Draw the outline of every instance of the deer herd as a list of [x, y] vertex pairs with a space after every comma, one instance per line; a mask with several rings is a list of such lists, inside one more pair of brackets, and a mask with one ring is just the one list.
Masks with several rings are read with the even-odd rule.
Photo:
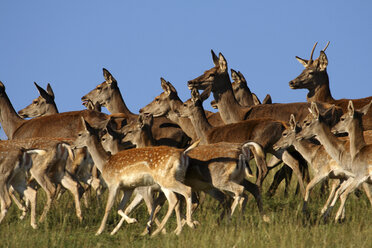
[[[191, 228], [200, 223], [191, 217], [207, 194], [216, 200], [222, 209], [218, 222], [226, 215], [229, 219], [238, 206], [242, 215], [247, 203], [247, 191], [254, 196], [262, 221], [270, 222], [262, 202], [262, 183], [271, 169], [283, 163], [276, 173], [267, 195], [273, 195], [280, 182], [285, 178], [287, 191], [289, 177], [294, 171], [303, 197], [303, 212], [308, 216], [308, 204], [311, 190], [320, 183], [333, 180], [327, 201], [321, 211], [322, 218], [327, 219], [339, 198], [341, 203], [335, 217], [335, 222], [345, 219], [345, 202], [349, 194], [361, 186], [372, 205], [371, 185], [372, 177], [372, 96], [361, 99], [334, 99], [331, 94], [327, 70], [328, 60], [325, 53], [328, 43], [317, 59], [313, 59], [316, 42], [308, 60], [295, 57], [305, 68], [301, 74], [288, 83], [291, 89], [308, 89], [307, 102], [287, 103], [273, 103], [269, 94], [262, 102], [250, 90], [242, 73], [231, 69], [231, 82], [225, 57], [212, 51], [213, 67], [187, 83], [192, 98], [184, 102], [180, 99], [174, 86], [161, 77], [162, 93], [135, 115], [126, 106], [116, 80], [107, 69], [103, 69], [104, 82], [98, 85], [81, 99], [87, 110], [59, 113], [54, 100], [54, 93], [49, 83], [45, 90], [35, 83], [40, 95], [28, 106], [16, 113], [6, 93], [4, 84], [0, 82], [0, 121], [8, 140], [0, 140], [0, 222], [3, 221], [13, 200], [21, 212], [20, 218], [24, 219], [30, 209], [31, 226], [36, 229], [39, 223], [45, 220], [52, 205], [66, 189], [72, 194], [77, 218], [82, 222], [84, 214], [81, 210], [80, 199], [89, 207], [89, 198], [86, 193], [94, 191], [100, 202], [103, 193], [107, 188], [108, 196], [104, 215], [96, 236], [103, 232], [111, 209], [114, 205], [119, 191], [124, 191], [117, 208], [121, 220], [110, 234], [115, 234], [124, 222], [131, 223], [137, 222], [129, 213], [144, 200], [150, 216], [143, 234], [155, 235], [165, 231], [165, 224], [175, 211], [177, 226], [174, 232], [179, 235], [185, 223]], [[46, 193], [46, 200], [43, 211], [37, 222], [36, 199], [39, 187]], [[203, 104], [212, 92], [214, 99], [211, 103], [219, 112], [204, 111]], [[167, 200], [169, 208], [160, 222], [156, 216]], [[253, 158], [256, 166], [254, 175], [249, 163]], [[100, 113], [101, 107], [105, 107], [111, 114]], [[154, 222], [157, 230], [151, 230]]]

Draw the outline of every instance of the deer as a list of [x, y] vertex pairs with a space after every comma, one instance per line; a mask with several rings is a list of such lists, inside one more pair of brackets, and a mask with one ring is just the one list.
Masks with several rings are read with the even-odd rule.
[[[276, 152], [272, 150], [271, 147], [279, 137], [284, 128], [283, 123], [268, 119], [263, 119], [251, 120], [213, 128], [206, 118], [202, 103], [208, 96], [209, 92], [204, 90], [201, 99], [197, 90], [193, 87], [191, 100], [183, 103], [177, 98], [177, 92], [171, 84], [163, 79], [161, 84], [164, 91], [160, 96], [156, 97], [154, 101], [139, 111], [142, 113], [150, 113], [158, 115], [171, 112], [172, 111], [179, 115], [180, 118], [190, 118], [190, 122], [189, 126], [193, 126], [198, 138], [202, 139], [202, 143], [210, 144], [220, 142], [226, 142], [241, 143], [247, 140], [253, 140], [263, 146], [265, 150], [270, 149], [269, 151], [275, 154], [295, 167], [301, 180], [300, 185], [302, 181], [302, 175], [298, 168], [298, 164], [290, 154], [286, 151]], [[263, 164], [264, 160], [258, 163], [259, 175], [257, 182], [260, 187], [267, 172], [266, 164]], [[303, 182], [302, 184], [303, 192], [304, 192]]]
[[[329, 77], [327, 72], [328, 60], [325, 51], [330, 43], [328, 42], [324, 49], [320, 51], [320, 55], [317, 59], [313, 59], [313, 54], [318, 42], [316, 42], [313, 47], [310, 55], [310, 59], [306, 60], [296, 56], [296, 58], [305, 68], [299, 76], [289, 82], [289, 87], [292, 89], [308, 89], [307, 100], [309, 102], [323, 102], [335, 105], [341, 107], [344, 113], [348, 111], [347, 110], [349, 99], [334, 99], [331, 93], [329, 83]], [[358, 99], [351, 99], [351, 100], [356, 108], [361, 108], [367, 104], [372, 100], [372, 96]], [[363, 117], [363, 124], [364, 130], [372, 130], [372, 111], [370, 111], [365, 115]]]
[[[75, 176], [78, 180], [86, 185], [92, 186], [98, 193], [99, 196], [99, 191], [97, 191], [99, 186], [99, 179], [98, 179], [92, 164], [92, 160], [89, 154], [85, 148], [83, 149], [75, 149], [73, 159], [69, 157], [66, 164], [66, 170], [71, 174]], [[48, 82], [46, 90], [41, 87], [35, 82], [34, 83], [40, 95], [35, 99], [26, 107], [17, 113], [23, 118], [33, 118], [51, 115], [59, 113], [57, 106], [55, 102], [55, 96], [52, 87]], [[88, 206], [88, 201], [85, 193], [84, 195], [85, 205]], [[66, 143], [71, 143], [72, 139], [65, 139]]]
[[[232, 87], [234, 94], [235, 97], [239, 104], [244, 107], [249, 107], [255, 105], [261, 104], [261, 102], [255, 94], [251, 92], [247, 84], [247, 82], [244, 76], [240, 71], [236, 71], [233, 69], [231, 69], [231, 77], [234, 81], [232, 83]], [[271, 97], [268, 93], [267, 95], [262, 103], [263, 104], [271, 104], [272, 102]], [[211, 106], [216, 109], [218, 109], [218, 107], [214, 99], [212, 102], [211, 100]]]
[[[294, 115], [291, 115], [289, 122], [289, 126], [283, 131], [282, 136], [274, 145], [273, 148], [277, 150], [281, 148], [286, 148], [293, 146], [305, 158], [313, 172], [314, 177], [311, 179], [306, 188], [303, 206], [303, 212], [307, 214], [307, 207], [310, 196], [311, 190], [318, 184], [329, 178], [335, 180], [326, 203], [321, 212], [324, 213], [329, 205], [334, 196], [336, 189], [339, 185], [341, 180], [345, 180], [348, 178], [339, 172], [343, 170], [340, 166], [327, 152], [323, 146], [310, 140], [296, 140], [296, 134], [300, 132], [301, 128], [296, 121]], [[366, 194], [368, 195], [370, 191], [366, 190]]]
[[[226, 201], [224, 196], [221, 199], [220, 191], [229, 192], [235, 195], [234, 201], [231, 206], [231, 210], [228, 212], [229, 217], [233, 214], [237, 204], [242, 197], [243, 202], [242, 211], [247, 200], [245, 195], [240, 196], [242, 191], [242, 187], [254, 195], [257, 203], [258, 209], [264, 221], [269, 221], [269, 219], [264, 213], [262, 205], [262, 201], [259, 188], [254, 184], [247, 180], [241, 176], [251, 177], [250, 166], [244, 166], [250, 156], [250, 149], [257, 149], [255, 155], [258, 160], [265, 160], [265, 154], [261, 146], [254, 142], [247, 142], [243, 145], [220, 142], [212, 145], [200, 145], [192, 150], [188, 155], [190, 158], [190, 163], [189, 168], [186, 174], [185, 184], [190, 186], [193, 190], [206, 192], [223, 204]], [[138, 147], [157, 146], [157, 141], [153, 138], [151, 128], [153, 118], [151, 114], [141, 114], [136, 127], [125, 135], [124, 141], [129, 141], [133, 143]], [[219, 221], [224, 217], [224, 211], [220, 216]]]
[[[103, 149], [102, 145], [99, 141], [99, 130], [91, 127], [89, 123], [82, 118], [83, 131], [79, 132], [78, 137], [75, 141], [74, 147], [87, 147], [98, 169], [101, 173], [107, 185], [109, 192], [105, 213], [96, 235], [101, 234], [104, 230], [108, 215], [112, 207], [116, 195], [119, 189], [124, 189], [124, 196], [119, 206], [124, 206], [129, 199], [134, 189], [140, 186], [150, 186], [157, 183], [161, 188], [165, 195], [169, 203], [168, 211], [157, 229], [151, 235], [156, 235], [163, 229], [177, 203], [177, 198], [175, 193], [181, 194], [186, 200], [187, 207], [186, 216], [186, 222], [190, 227], [194, 227], [194, 223], [191, 218], [191, 188], [183, 184], [186, 171], [189, 163], [187, 153], [198, 145], [198, 141], [185, 150], [176, 148], [163, 146], [147, 148], [142, 148], [130, 149], [121, 151], [114, 155], [109, 154]], [[182, 229], [181, 219], [177, 218], [177, 225], [176, 234], [180, 233]], [[122, 216], [122, 218], [127, 218], [127, 216]]]
[[[11, 146], [2, 146], [0, 149], [0, 168], [1, 172], [0, 179], [0, 203], [1, 207], [0, 216], [0, 224], [5, 217], [7, 212], [10, 207], [12, 202], [9, 195], [10, 187], [15, 190], [26, 203], [26, 205], [30, 205], [31, 211], [31, 226], [33, 229], [37, 229], [36, 214], [36, 190], [27, 183], [26, 174], [29, 170], [35, 157], [46, 155], [46, 150], [34, 149], [26, 149], [22, 148], [16, 149]], [[24, 219], [27, 212], [27, 207], [22, 204], [15, 202], [22, 211], [20, 219]]]
[[[81, 98], [82, 102], [84, 103], [88, 101], [92, 102], [94, 104], [98, 103], [100, 105], [106, 107], [108, 111], [112, 114], [121, 113], [128, 123], [136, 122], [138, 115], [131, 112], [126, 105], [124, 101], [118, 85], [117, 81], [107, 69], [103, 68], [103, 74], [105, 81], [97, 86], [92, 90]], [[189, 139], [179, 127], [168, 119], [164, 117], [160, 118], [155, 118], [154, 123], [154, 134], [157, 139], [163, 139], [165, 145], [169, 144], [169, 142], [173, 142], [177, 147], [184, 147], [188, 143]]]
[[[227, 61], [220, 52], [218, 58], [212, 49], [211, 49], [212, 59], [214, 63], [214, 67], [206, 71], [200, 76], [194, 79], [188, 81], [188, 88], [195, 88], [202, 90], [211, 85], [214, 98], [216, 102], [222, 119], [225, 124], [228, 124], [248, 119], [269, 118], [285, 122], [289, 119], [291, 114], [294, 113], [297, 120], [301, 121], [306, 117], [308, 112], [307, 110], [310, 106], [310, 103], [297, 102], [295, 103], [286, 103], [264, 104], [247, 107], [240, 106], [233, 93], [230, 79], [228, 73]], [[338, 116], [342, 115], [342, 111], [340, 108], [336, 108], [335, 115], [331, 117], [336, 121]], [[269, 167], [275, 166], [279, 161], [274, 156], [269, 163]], [[319, 107], [323, 110], [327, 109], [333, 105], [322, 103]]]
[[80, 118], [83, 115], [90, 123], [96, 127], [104, 128], [110, 119], [109, 115], [95, 111], [86, 110], [80, 111], [74, 111], [50, 115], [28, 120], [21, 118], [14, 109], [6, 93], [4, 84], [0, 81], [0, 122], [5, 133], [9, 139], [22, 139], [36, 137], [53, 137], [76, 138], [78, 131], [82, 129]]
[[[355, 174], [355, 177], [351, 177], [341, 185], [341, 187], [334, 198], [330, 206], [332, 209], [337, 199], [338, 194], [341, 202], [334, 221], [339, 221], [340, 219], [345, 217], [345, 203], [349, 194], [352, 192], [362, 184], [367, 187], [366, 183], [372, 184], [372, 160], [371, 158], [372, 144], [367, 144], [363, 134], [363, 124], [362, 117], [367, 114], [372, 104], [372, 99], [370, 103], [359, 109], [355, 109], [353, 101], [350, 100], [348, 106], [348, 111], [340, 118], [340, 122], [332, 128], [332, 133], [341, 133], [345, 132], [348, 133], [350, 140], [350, 151], [352, 168], [351, 172]], [[371, 204], [372, 206], [372, 196], [367, 194]]]
[[54, 199], [57, 193], [58, 187], [62, 186], [70, 191], [74, 198], [76, 211], [76, 215], [81, 222], [82, 218], [80, 203], [80, 198], [85, 191], [72, 175], [65, 170], [66, 162], [68, 157], [72, 158], [74, 156], [70, 146], [64, 139], [56, 138], [41, 137], [39, 138], [33, 138], [18, 140], [4, 140], [0, 142], [0, 148], [4, 148], [9, 149], [9, 148], [18, 149], [24, 148], [28, 149], [35, 148], [46, 150], [46, 155], [33, 160], [33, 165], [30, 169], [30, 173], [33, 179], [37, 181], [37, 182], [46, 193], [47, 201], [44, 207], [43, 213], [40, 217], [39, 221], [43, 223]]
[[[350, 141], [342, 141], [332, 134], [331, 129], [326, 123], [323, 117], [320, 113], [316, 103], [312, 102], [309, 115], [305, 119], [302, 124], [302, 130], [296, 135], [296, 139], [300, 140], [303, 139], [316, 138], [324, 147], [327, 152], [338, 164], [337, 170], [332, 171], [335, 174], [345, 178], [340, 187], [336, 192], [331, 203], [330, 207], [324, 208], [322, 209], [323, 219], [326, 220], [339, 195], [346, 187], [352, 183], [357, 175], [353, 166], [350, 150]], [[367, 185], [363, 184], [364, 189], [367, 193], [370, 203], [372, 198]], [[340, 217], [343, 208], [340, 208], [335, 220], [338, 221]]]
[[48, 82], [47, 87], [47, 89], [45, 90], [39, 86], [35, 81], [34, 83], [39, 92], [40, 96], [33, 100], [32, 103], [27, 106], [23, 109], [17, 112], [22, 118], [32, 118], [42, 116], [55, 114], [59, 113], [56, 104], [54, 100], [55, 96], [51, 86]]

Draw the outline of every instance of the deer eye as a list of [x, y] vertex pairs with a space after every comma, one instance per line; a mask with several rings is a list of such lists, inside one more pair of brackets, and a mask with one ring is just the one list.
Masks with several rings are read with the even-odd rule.
[[345, 121], [345, 117], [341, 117], [340, 120], [341, 121]]
[[32, 102], [34, 103], [32, 104], [38, 104], [38, 101], [36, 100]]

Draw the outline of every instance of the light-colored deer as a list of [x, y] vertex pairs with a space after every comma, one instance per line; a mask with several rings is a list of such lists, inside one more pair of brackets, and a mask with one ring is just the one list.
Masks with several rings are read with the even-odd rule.
[[[350, 141], [343, 141], [339, 139], [331, 133], [331, 129], [326, 123], [323, 117], [320, 113], [316, 103], [311, 103], [310, 113], [304, 121], [302, 125], [302, 129], [296, 136], [297, 139], [308, 139], [314, 137], [319, 140], [324, 147], [328, 154], [336, 161], [339, 166], [333, 170], [333, 174], [342, 176], [343, 178], [347, 178], [336, 192], [331, 204], [323, 214], [325, 219], [329, 215], [330, 211], [334, 205], [336, 200], [338, 196], [353, 180], [357, 175], [354, 170], [351, 157], [350, 150]], [[336, 220], [345, 216], [341, 216], [342, 211], [343, 212], [341, 207], [341, 211], [336, 216]], [[367, 191], [370, 189], [366, 186], [363, 188]], [[370, 192], [366, 195], [370, 197]]]
[[[356, 176], [350, 178], [342, 184], [330, 207], [333, 207], [337, 199], [337, 196], [340, 195], [341, 204], [336, 214], [335, 220], [337, 221], [345, 217], [345, 203], [349, 194], [362, 184], [366, 187], [366, 183], [372, 184], [372, 144], [366, 144], [363, 134], [363, 130], [362, 117], [367, 114], [372, 104], [372, 101], [368, 104], [360, 109], [354, 109], [353, 101], [349, 101], [348, 110], [341, 118], [339, 123], [331, 130], [334, 132], [347, 132], [349, 136], [350, 140], [351, 169], [352, 173]], [[372, 205], [372, 197], [369, 198]]]
[[28, 149], [35, 148], [46, 150], [46, 155], [37, 157], [33, 161], [33, 165], [30, 169], [30, 174], [37, 182], [46, 193], [47, 199], [43, 212], [40, 218], [40, 222], [44, 220], [51, 206], [52, 202], [56, 195], [57, 191], [57, 185], [62, 186], [70, 191], [74, 198], [76, 210], [76, 214], [80, 221], [82, 218], [80, 203], [80, 197], [84, 191], [80, 184], [67, 172], [65, 171], [66, 159], [73, 156], [70, 146], [62, 139], [45, 137], [43, 138], [35, 138], [19, 140], [6, 140], [0, 141], [0, 148], [12, 149], [19, 149], [24, 148]]
[[[75, 142], [75, 147], [82, 147], [86, 146], [91, 154], [96, 166], [100, 171], [109, 189], [109, 193], [105, 213], [100, 226], [96, 234], [99, 235], [104, 230], [108, 215], [111, 209], [116, 195], [119, 189], [123, 189], [125, 193], [120, 206], [124, 206], [129, 199], [134, 189], [140, 186], [150, 186], [156, 183], [159, 184], [169, 203], [168, 211], [159, 227], [153, 234], [154, 235], [160, 232], [166, 223], [177, 203], [177, 198], [175, 193], [178, 193], [185, 197], [187, 205], [186, 222], [191, 227], [195, 227], [191, 217], [191, 188], [183, 184], [184, 179], [189, 162], [186, 153], [193, 149], [197, 143], [185, 150], [165, 146], [146, 148], [140, 148], [125, 150], [111, 156], [103, 148], [98, 138], [98, 131], [93, 128], [83, 119], [81, 119], [84, 130], [80, 132]], [[177, 226], [176, 233], [180, 233], [182, 228], [181, 220], [177, 217]], [[124, 219], [128, 216], [122, 216]]]
[[[243, 205], [245, 205], [246, 197], [242, 194], [242, 190], [246, 190], [253, 194], [256, 200], [258, 208], [263, 217], [264, 221], [268, 221], [268, 218], [264, 215], [260, 191], [258, 187], [244, 178], [244, 176], [250, 176], [249, 168], [245, 164], [249, 158], [249, 149], [255, 149], [257, 160], [265, 160], [265, 154], [261, 146], [254, 142], [246, 142], [245, 145], [222, 142], [214, 144], [200, 145], [194, 149], [188, 154], [191, 159], [189, 167], [185, 180], [185, 184], [191, 186], [193, 190], [206, 192], [219, 201], [223, 203], [224, 199], [222, 199], [216, 190], [233, 193], [234, 199], [229, 216], [233, 213], [240, 198], [244, 199]], [[138, 146], [153, 146], [158, 144], [152, 135], [151, 131], [152, 119], [152, 115], [140, 115], [138, 126], [124, 137], [124, 141], [130, 141], [134, 143]]]
[[[323, 146], [309, 140], [297, 140], [296, 135], [301, 129], [297, 124], [294, 116], [292, 115], [288, 126], [285, 131], [283, 131], [281, 139], [277, 141], [274, 146], [274, 149], [286, 148], [292, 146], [294, 146], [296, 150], [300, 152], [303, 157], [307, 160], [313, 173], [313, 177], [307, 186], [304, 199], [303, 211], [307, 213], [307, 206], [309, 199], [311, 191], [317, 184], [329, 178], [333, 179], [339, 179], [345, 180], [348, 177], [344, 177], [343, 173], [339, 172], [344, 170], [327, 152]], [[329, 197], [326, 203], [321, 212], [324, 213], [329, 205], [334, 196], [336, 188], [341, 183], [337, 180], [332, 185], [332, 189], [330, 193]], [[367, 189], [366, 194], [370, 193]]]
[[[0, 218], [0, 223], [2, 222], [12, 202], [11, 201], [9, 193], [10, 187], [17, 192], [26, 203], [26, 205], [30, 205], [31, 209], [31, 226], [35, 229], [37, 228], [36, 217], [36, 190], [28, 185], [26, 174], [32, 165], [32, 160], [38, 156], [45, 156], [46, 151], [38, 149], [34, 149], [26, 150], [22, 148], [16, 149], [12, 146], [0, 146], [0, 169], [1, 173], [0, 178], [0, 203], [1, 207]], [[25, 217], [28, 208], [22, 204], [17, 206], [22, 210], [21, 220]]]

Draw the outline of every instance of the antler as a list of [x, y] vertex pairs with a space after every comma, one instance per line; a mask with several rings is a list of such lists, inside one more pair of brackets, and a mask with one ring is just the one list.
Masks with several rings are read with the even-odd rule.
[[311, 53], [309, 61], [309, 63], [311, 63], [313, 59], [312, 60], [313, 56], [313, 55], [315, 48], [316, 47], [318, 42], [317, 41], [314, 45], [312, 50]]
[[330, 41], [328, 41], [325, 47], [322, 51], [325, 52], [325, 51], [329, 45]]

